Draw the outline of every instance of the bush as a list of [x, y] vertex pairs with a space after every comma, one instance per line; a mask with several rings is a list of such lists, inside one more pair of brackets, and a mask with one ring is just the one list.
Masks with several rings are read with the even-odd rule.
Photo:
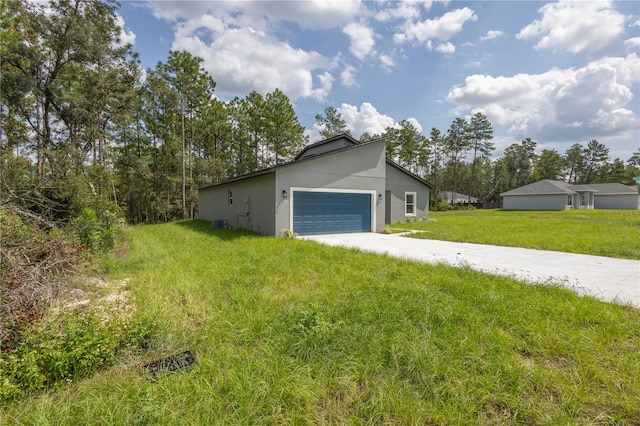
[[68, 382], [87, 376], [102, 367], [112, 365], [117, 356], [128, 350], [139, 348], [153, 332], [152, 322], [138, 315], [120, 313], [110, 305], [109, 309], [95, 309], [84, 313], [80, 309], [63, 311], [49, 319], [25, 328], [20, 338], [11, 351], [3, 351], [0, 357], [0, 402], [6, 402], [22, 397], [30, 392], [49, 388], [61, 382]]
[[447, 211], [452, 209], [452, 207], [448, 201], [444, 200], [437, 200], [433, 205], [433, 211]]
[[93, 209], [85, 208], [75, 222], [75, 231], [79, 240], [87, 249], [88, 253], [95, 254], [101, 252], [105, 252], [113, 248], [117, 241], [119, 232], [118, 219], [114, 214], [107, 210], [99, 216]]

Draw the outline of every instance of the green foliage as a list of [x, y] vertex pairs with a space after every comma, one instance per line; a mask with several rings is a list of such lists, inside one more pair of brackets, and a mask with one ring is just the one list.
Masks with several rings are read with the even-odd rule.
[[283, 229], [282, 232], [282, 237], [285, 239], [296, 239], [298, 235], [293, 231], [289, 229]]
[[13, 343], [11, 349], [3, 351], [0, 356], [0, 401], [7, 402], [38, 390], [49, 389], [60, 383], [68, 383], [86, 377], [99, 369], [113, 364], [117, 357], [128, 351], [135, 350], [154, 333], [152, 322], [140, 315], [134, 315], [129, 312], [122, 313], [113, 305], [106, 305], [87, 311], [86, 307], [60, 311], [38, 323], [24, 329], [18, 341]]
[[75, 232], [79, 240], [86, 248], [89, 253], [94, 254], [108, 251], [115, 247], [119, 234], [119, 226], [118, 217], [113, 213], [107, 210], [103, 211], [99, 217], [94, 210], [86, 208], [81, 213], [75, 221]]

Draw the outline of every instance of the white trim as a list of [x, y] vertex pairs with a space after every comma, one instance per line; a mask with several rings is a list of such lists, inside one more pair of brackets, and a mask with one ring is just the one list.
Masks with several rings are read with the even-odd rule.
[[289, 187], [288, 194], [289, 192], [289, 230], [293, 230], [293, 211], [295, 192], [314, 192], [337, 193], [364, 194], [371, 194], [371, 221], [370, 232], [376, 232], [376, 190], [370, 190], [347, 189], [333, 188], [319, 188], [297, 187]]
[[[404, 194], [404, 216], [407, 217], [416, 217], [417, 215], [417, 192], [409, 191], [405, 191]], [[409, 195], [413, 195], [413, 213], [407, 213], [407, 196]]]

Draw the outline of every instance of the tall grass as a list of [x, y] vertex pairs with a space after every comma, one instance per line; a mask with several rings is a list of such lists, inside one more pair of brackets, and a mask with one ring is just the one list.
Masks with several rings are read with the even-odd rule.
[[[147, 352], [85, 380], [5, 406], [1, 424], [159, 424], [163, 425], [226, 424], [635, 424], [640, 423], [640, 310], [589, 299], [555, 286], [533, 286], [464, 269], [427, 265], [350, 250], [326, 247], [310, 241], [277, 239], [233, 231], [212, 231], [205, 222], [184, 222], [131, 228], [131, 252], [128, 257], [107, 259], [102, 265], [114, 279], [128, 277], [138, 305], [144, 314], [154, 318], [160, 331], [151, 339]], [[198, 362], [193, 369], [152, 379], [140, 370], [145, 362], [185, 349], [193, 350]]]
[[604, 210], [529, 211], [476, 210], [465, 211], [430, 212], [430, 221], [393, 224], [393, 228], [410, 229], [424, 231], [410, 236], [420, 238], [520, 247], [633, 259], [640, 259], [640, 211]]

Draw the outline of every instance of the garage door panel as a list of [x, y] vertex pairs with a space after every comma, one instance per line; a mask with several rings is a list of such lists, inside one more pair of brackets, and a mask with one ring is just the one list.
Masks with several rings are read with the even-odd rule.
[[318, 192], [294, 191], [293, 196], [293, 231], [302, 235], [332, 233], [371, 232], [371, 194], [357, 193]]

